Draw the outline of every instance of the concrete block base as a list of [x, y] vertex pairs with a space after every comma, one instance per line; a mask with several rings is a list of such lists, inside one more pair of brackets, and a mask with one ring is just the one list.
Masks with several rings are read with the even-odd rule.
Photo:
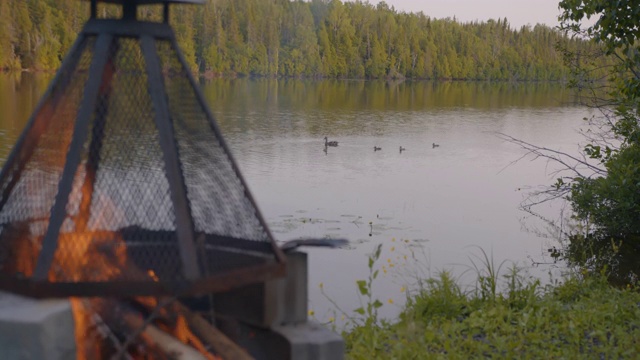
[[267, 329], [232, 320], [225, 324], [218, 323], [226, 334], [244, 348], [257, 360], [342, 360], [344, 356], [344, 342], [340, 335], [315, 322], [307, 322], [277, 326]]
[[75, 359], [76, 355], [74, 321], [69, 301], [65, 300], [36, 300], [0, 291], [0, 359], [7, 360], [50, 360]]
[[312, 322], [307, 322], [296, 324], [272, 327], [272, 331], [280, 334], [286, 339], [290, 349], [291, 359], [302, 360], [325, 360], [329, 359], [336, 360], [341, 360], [344, 356], [344, 342], [341, 336], [319, 324]]

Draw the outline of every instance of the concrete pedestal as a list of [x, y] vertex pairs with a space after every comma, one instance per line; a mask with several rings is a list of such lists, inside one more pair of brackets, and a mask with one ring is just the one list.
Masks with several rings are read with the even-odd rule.
[[286, 339], [290, 350], [290, 359], [301, 360], [339, 360], [344, 358], [344, 342], [341, 336], [331, 331], [322, 325], [312, 322], [304, 322], [306, 323], [295, 324], [273, 327], [272, 331], [279, 334]]
[[285, 278], [252, 285], [222, 294], [216, 296], [214, 300], [217, 314], [232, 320], [226, 322], [227, 335], [246, 348], [257, 360], [339, 360], [344, 358], [344, 342], [341, 336], [321, 325], [308, 320], [308, 259], [306, 253], [296, 251], [287, 254], [287, 274]]
[[65, 300], [36, 300], [0, 291], [0, 360], [62, 360], [75, 359], [76, 351], [75, 342], [74, 321], [69, 301]]

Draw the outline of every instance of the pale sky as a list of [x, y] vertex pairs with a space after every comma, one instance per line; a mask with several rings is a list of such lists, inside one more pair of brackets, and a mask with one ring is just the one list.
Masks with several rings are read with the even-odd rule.
[[[559, 0], [385, 0], [389, 6], [394, 6], [397, 11], [412, 12], [422, 11], [427, 15], [433, 18], [442, 18], [455, 16], [458, 21], [465, 22], [477, 20], [482, 21], [507, 17], [511, 27], [519, 28], [523, 25], [541, 23], [552, 27], [558, 25], [557, 17], [560, 13], [558, 6]], [[371, 4], [376, 5], [379, 0], [369, 0]]]

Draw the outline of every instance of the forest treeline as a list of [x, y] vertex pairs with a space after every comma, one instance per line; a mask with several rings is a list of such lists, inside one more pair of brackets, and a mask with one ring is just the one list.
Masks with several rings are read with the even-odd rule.
[[[571, 49], [590, 46], [587, 42], [570, 38], [558, 31], [545, 25], [525, 26], [514, 30], [506, 18], [481, 22], [461, 23], [453, 19], [434, 19], [425, 14], [399, 12], [383, 2], [374, 5], [367, 2], [331, 0], [207, 0], [203, 6], [184, 5], [172, 7], [171, 21], [186, 58], [194, 70], [209, 76], [240, 76], [362, 78], [468, 79], [487, 80], [565, 80], [569, 71], [563, 61], [562, 52], [556, 49], [558, 45]], [[0, 69], [52, 70], [57, 68], [89, 15], [88, 1], [74, 0], [0, 0]], [[160, 19], [161, 9], [156, 5], [139, 8], [139, 17], [143, 19]], [[119, 8], [112, 5], [99, 5], [99, 15], [109, 17], [118, 16]]]

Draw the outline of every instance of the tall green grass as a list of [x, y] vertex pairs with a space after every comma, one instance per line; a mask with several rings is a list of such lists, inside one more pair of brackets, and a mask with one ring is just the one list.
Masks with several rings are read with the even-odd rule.
[[622, 288], [611, 287], [604, 275], [576, 272], [552, 284], [542, 286], [539, 280], [526, 277], [521, 269], [514, 265], [508, 267], [506, 262], [496, 265], [492, 257], [481, 250], [480, 255], [471, 259], [471, 267], [477, 278], [475, 287], [463, 289], [449, 272], [444, 272], [420, 282], [420, 288], [410, 295], [398, 320], [392, 323], [377, 318], [377, 310], [382, 304], [371, 296], [367, 297], [374, 283], [375, 263], [380, 256], [379, 247], [369, 260], [370, 275], [369, 280], [358, 284], [360, 292], [368, 301], [359, 312], [359, 321], [347, 331], [343, 332], [347, 347], [347, 357], [353, 359], [459, 359], [482, 358], [517, 359], [629, 359], [640, 357], [640, 294], [633, 285]]

